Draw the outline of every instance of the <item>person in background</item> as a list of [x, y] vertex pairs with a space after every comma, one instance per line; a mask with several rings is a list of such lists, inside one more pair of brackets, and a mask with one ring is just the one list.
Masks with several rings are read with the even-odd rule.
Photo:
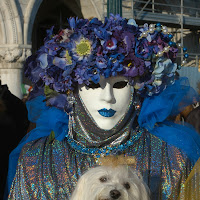
[[28, 117], [28, 113], [25, 105], [22, 100], [21, 100], [10, 92], [7, 86], [8, 85], [2, 85], [0, 80], [0, 124], [1, 142], [0, 149], [1, 155], [0, 176], [0, 199], [3, 199], [3, 195], [6, 183], [7, 172], [8, 168], [8, 161], [9, 155], [13, 149], [17, 146], [21, 139], [26, 135], [29, 124]]
[[[199, 101], [196, 106], [187, 116], [185, 120], [185, 121], [193, 126], [200, 135], [200, 107], [199, 103], [200, 103]], [[200, 96], [200, 82], [198, 82], [197, 86], [198, 88], [198, 92]]]

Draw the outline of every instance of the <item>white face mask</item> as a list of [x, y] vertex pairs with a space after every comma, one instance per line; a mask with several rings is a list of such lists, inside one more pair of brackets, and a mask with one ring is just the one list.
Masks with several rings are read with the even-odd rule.
[[107, 78], [101, 77], [100, 80], [101, 81], [97, 84], [93, 83], [93, 82], [88, 86], [83, 85], [79, 85], [79, 94], [85, 106], [96, 123], [101, 129], [109, 130], [113, 128], [125, 114], [130, 103], [131, 97], [131, 87], [128, 83], [128, 81], [125, 77], [121, 76]]

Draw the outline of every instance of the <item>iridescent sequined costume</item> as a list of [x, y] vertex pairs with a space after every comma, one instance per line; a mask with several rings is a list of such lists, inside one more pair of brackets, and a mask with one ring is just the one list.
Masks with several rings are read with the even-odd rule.
[[[61, 142], [57, 140], [49, 143], [48, 138], [44, 138], [31, 142], [24, 146], [20, 156], [16, 174], [13, 184], [11, 188], [10, 199], [68, 199], [76, 184], [77, 180], [84, 171], [93, 166], [96, 165], [96, 161], [93, 156], [82, 154], [73, 150], [66, 141], [66, 139]], [[135, 156], [137, 163], [137, 168], [142, 174], [152, 193], [152, 199], [161, 200], [171, 199], [176, 200], [181, 192], [181, 188], [189, 175], [192, 166], [186, 155], [176, 148], [170, 145], [168, 145], [163, 141], [152, 135], [147, 132], [144, 132], [131, 148], [127, 149], [126, 155]]]
[[[135, 110], [131, 101], [126, 113], [126, 117], [119, 122], [112, 130], [105, 132], [98, 128], [85, 107], [81, 102], [77, 95], [74, 113], [74, 117], [72, 127], [73, 136], [78, 143], [83, 145], [88, 148], [97, 146], [97, 150], [102, 146], [109, 146], [112, 142], [114, 147], [119, 142], [123, 144], [130, 142], [132, 145], [124, 149], [122, 153], [129, 156], [134, 156], [136, 160], [136, 169], [140, 172], [151, 191], [151, 199], [156, 200], [164, 200], [171, 199], [176, 200], [181, 193], [185, 182], [193, 166], [186, 154], [174, 146], [168, 144], [146, 130], [138, 128], [137, 120], [134, 116]], [[46, 136], [25, 144], [21, 151], [14, 180], [12, 184], [9, 199], [69, 199], [70, 195], [76, 185], [77, 180], [84, 171], [99, 164], [97, 157], [90, 152], [86, 153], [80, 146], [76, 146], [69, 142], [67, 138], [61, 141]], [[41, 129], [36, 129], [33, 135], [40, 135]], [[105, 134], [110, 135], [110, 137], [105, 137]], [[109, 153], [114, 154], [114, 149]], [[122, 137], [122, 131], [126, 134]], [[55, 118], [59, 115], [53, 114]], [[47, 114], [49, 118], [51, 117]]]

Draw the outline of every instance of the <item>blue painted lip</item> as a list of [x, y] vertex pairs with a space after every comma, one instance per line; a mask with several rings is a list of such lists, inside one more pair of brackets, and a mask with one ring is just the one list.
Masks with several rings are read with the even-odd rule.
[[100, 110], [98, 110], [98, 111], [101, 116], [106, 117], [110, 117], [115, 116], [113, 115], [117, 112], [116, 111], [111, 109], [107, 110], [108, 109], [104, 108]]

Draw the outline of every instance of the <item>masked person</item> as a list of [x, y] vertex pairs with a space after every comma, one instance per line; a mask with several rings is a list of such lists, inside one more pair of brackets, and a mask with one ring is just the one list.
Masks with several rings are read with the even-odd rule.
[[[35, 85], [27, 105], [30, 121], [35, 122], [36, 126], [10, 155], [10, 166], [8, 179], [9, 199], [69, 199], [71, 194], [75, 187], [78, 179], [84, 171], [91, 167], [98, 165], [98, 158], [110, 155], [117, 156], [122, 154], [136, 158], [136, 169], [141, 173], [151, 192], [151, 198], [157, 200], [176, 199], [185, 197], [184, 184], [200, 155], [200, 139], [198, 134], [186, 127], [167, 121], [167, 118], [180, 112], [182, 108], [192, 103], [194, 92], [189, 86], [186, 78], [180, 78], [176, 77], [177, 64], [175, 62], [178, 45], [171, 41], [172, 35], [168, 33], [167, 28], [159, 23], [139, 27], [134, 20], [126, 20], [117, 15], [111, 15], [109, 19], [106, 18], [104, 23], [95, 18], [93, 20], [69, 18], [69, 28], [61, 30], [57, 35], [53, 35], [53, 30], [48, 30], [44, 43], [37, 53], [28, 58], [25, 67], [25, 73]], [[196, 176], [194, 176], [195, 189], [199, 190]]]

